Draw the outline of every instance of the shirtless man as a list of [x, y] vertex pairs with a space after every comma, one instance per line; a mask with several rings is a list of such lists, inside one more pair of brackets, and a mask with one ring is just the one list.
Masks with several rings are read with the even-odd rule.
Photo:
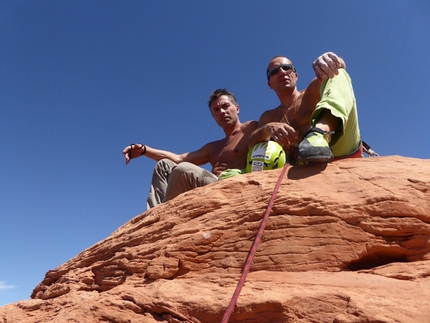
[[330, 162], [334, 157], [338, 158], [354, 156], [361, 156], [361, 141], [354, 95], [350, 79], [345, 70], [345, 61], [333, 53], [329, 52], [322, 55], [314, 61], [313, 66], [317, 76], [306, 89], [299, 91], [297, 87], [298, 75], [292, 63], [288, 58], [280, 56], [274, 57], [270, 62], [267, 69], [268, 86], [276, 93], [280, 101], [280, 105], [276, 108], [264, 112], [259, 119], [258, 129], [250, 136], [249, 148], [260, 142], [274, 140], [284, 148], [292, 165], [298, 161], [307, 162]]
[[[154, 170], [147, 205], [147, 210], [161, 203], [172, 199], [182, 193], [197, 187], [203, 186], [217, 181], [222, 172], [228, 169], [244, 169], [248, 150], [248, 141], [251, 134], [257, 127], [257, 121], [248, 121], [242, 124], [239, 119], [240, 108], [233, 94], [225, 89], [217, 89], [211, 94], [208, 104], [212, 115], [217, 124], [222, 128], [225, 134], [225, 138], [208, 143], [196, 151], [179, 154], [154, 148], [141, 144], [133, 144], [126, 147], [123, 152], [127, 164], [134, 158], [144, 155], [158, 162]], [[200, 167], [209, 162], [212, 167], [212, 173]]]

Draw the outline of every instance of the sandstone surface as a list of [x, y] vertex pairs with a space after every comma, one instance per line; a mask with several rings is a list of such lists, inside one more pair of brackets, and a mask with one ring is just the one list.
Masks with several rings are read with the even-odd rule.
[[[229, 322], [354, 323], [430, 323], [430, 161], [396, 156], [342, 160], [326, 165], [289, 167], [283, 179], [251, 269]], [[0, 307], [0, 323], [93, 322], [129, 323], [182, 322], [211, 323], [220, 322], [235, 289], [248, 253], [282, 169], [239, 176], [187, 192], [168, 202], [133, 218], [106, 238], [57, 268], [49, 271], [29, 299]]]

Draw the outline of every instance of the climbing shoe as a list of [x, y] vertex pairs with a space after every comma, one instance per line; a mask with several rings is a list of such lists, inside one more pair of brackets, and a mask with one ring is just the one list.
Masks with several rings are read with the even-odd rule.
[[306, 162], [311, 163], [322, 163], [331, 162], [334, 157], [328, 143], [327, 136], [332, 133], [324, 131], [321, 129], [313, 127], [304, 133], [303, 139], [298, 146], [298, 161]]

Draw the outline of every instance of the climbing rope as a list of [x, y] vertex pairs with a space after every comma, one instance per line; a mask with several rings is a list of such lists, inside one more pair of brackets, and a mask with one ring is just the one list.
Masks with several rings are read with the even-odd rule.
[[246, 279], [246, 277], [250, 269], [259, 244], [261, 240], [267, 221], [271, 211], [278, 191], [283, 178], [289, 165], [290, 164], [285, 164], [275, 186], [275, 187], [265, 213], [262, 220], [258, 231], [248, 254], [241, 276], [234, 293], [232, 297], [225, 313], [220, 323], [228, 323], [230, 317], [233, 311], [238, 298]]

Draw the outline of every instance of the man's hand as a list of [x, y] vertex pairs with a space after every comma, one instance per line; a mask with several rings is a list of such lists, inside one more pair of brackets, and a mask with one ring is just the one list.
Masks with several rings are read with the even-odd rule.
[[346, 68], [346, 65], [342, 58], [338, 57], [335, 53], [331, 52], [327, 52], [320, 56], [314, 61], [312, 65], [318, 79], [322, 81], [328, 78], [333, 78], [334, 76], [339, 74], [338, 68]]
[[224, 171], [227, 169], [227, 164], [225, 163], [216, 162], [216, 163], [212, 169], [212, 173], [218, 176]]
[[299, 134], [294, 128], [289, 125], [285, 123], [272, 122], [267, 125], [271, 138], [273, 138], [277, 143], [283, 147], [288, 147], [293, 145], [297, 142], [299, 138]]
[[142, 155], [146, 152], [146, 148], [144, 145], [140, 144], [132, 144], [128, 146], [127, 146], [122, 152], [126, 161], [126, 164], [128, 164], [132, 158], [134, 158], [138, 157]]

